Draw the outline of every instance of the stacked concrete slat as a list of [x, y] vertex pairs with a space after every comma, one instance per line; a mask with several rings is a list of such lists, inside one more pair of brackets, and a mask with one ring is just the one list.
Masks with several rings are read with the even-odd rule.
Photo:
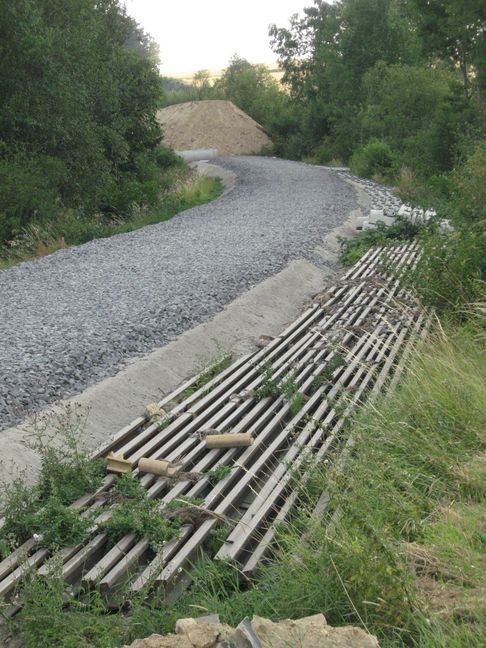
[[[415, 264], [419, 252], [415, 244], [372, 250], [313, 303], [297, 320], [265, 347], [238, 360], [199, 389], [196, 377], [162, 400], [159, 405], [168, 412], [161, 421], [151, 421], [141, 415], [94, 455], [101, 458], [111, 452], [123, 454], [150, 498], [159, 500], [162, 506], [177, 499], [202, 498], [202, 509], [208, 512], [199, 522], [182, 526], [178, 536], [155, 553], [148, 540], [131, 534], [116, 539], [116, 545], [109, 544], [109, 533], [100, 526], [111, 516], [110, 490], [118, 478], [110, 474], [96, 493], [87, 494], [71, 505], [85, 515], [87, 511], [97, 512], [91, 535], [82, 545], [61, 549], [54, 558], [61, 562], [63, 577], [76, 588], [98, 587], [108, 595], [122, 583], [136, 592], [147, 586], [173, 589], [182, 576], [203, 553], [216, 560], [230, 557], [241, 563], [243, 572], [251, 576], [271, 549], [276, 525], [291, 518], [300, 498], [294, 482], [296, 472], [302, 485], [308, 480], [312, 466], [336, 460], [347, 443], [346, 422], [360, 404], [386, 387], [401, 354], [426, 327], [426, 319], [413, 298], [401, 288], [399, 275]], [[38, 540], [31, 539], [0, 564], [0, 596], [9, 599], [25, 573], [26, 565], [48, 574], [49, 551], [38, 546]], [[247, 448], [206, 449], [204, 435], [208, 429], [223, 433], [251, 432], [253, 444]], [[143, 457], [180, 462], [183, 472], [178, 480], [138, 472], [138, 461]], [[302, 396], [303, 405], [297, 413], [281, 392], [267, 397], [263, 389], [270, 371], [273, 382], [291, 380]], [[225, 538], [221, 548], [212, 554], [206, 541], [221, 524]], [[232, 470], [214, 485], [206, 473], [222, 465]], [[201, 474], [197, 482], [183, 476], [188, 472]]]

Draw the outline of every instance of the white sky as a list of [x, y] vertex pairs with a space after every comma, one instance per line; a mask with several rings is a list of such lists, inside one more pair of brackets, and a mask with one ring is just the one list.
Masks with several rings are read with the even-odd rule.
[[269, 47], [268, 28], [269, 23], [275, 23], [279, 26], [287, 26], [291, 15], [296, 12], [301, 13], [303, 8], [314, 4], [312, 0], [125, 0], [128, 12], [160, 45], [161, 70], [163, 74], [190, 72], [202, 69], [214, 70], [226, 67], [231, 56], [236, 53], [254, 63], [273, 63], [277, 59]]

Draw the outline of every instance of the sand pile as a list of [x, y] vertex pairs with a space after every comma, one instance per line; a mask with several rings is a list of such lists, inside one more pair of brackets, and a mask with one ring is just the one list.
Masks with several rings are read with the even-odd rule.
[[220, 155], [231, 155], [259, 153], [263, 146], [271, 144], [271, 140], [260, 125], [230, 101], [216, 100], [195, 101], [170, 106], [158, 111], [157, 116], [164, 130], [164, 142], [176, 150], [188, 150], [212, 148], [218, 149]]

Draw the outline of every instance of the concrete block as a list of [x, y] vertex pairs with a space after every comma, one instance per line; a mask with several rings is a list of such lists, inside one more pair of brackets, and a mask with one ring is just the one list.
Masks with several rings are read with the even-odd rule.
[[396, 217], [392, 216], [384, 216], [377, 222], [382, 222], [385, 226], [389, 226], [393, 225], [396, 221]]
[[402, 204], [399, 209], [398, 211], [398, 215], [404, 217], [406, 217], [410, 215], [412, 211], [411, 207], [408, 206], [404, 204]]
[[384, 214], [383, 210], [379, 209], [371, 209], [369, 213], [368, 218], [369, 223], [373, 224], [376, 223], [384, 218]]
[[441, 220], [440, 220], [439, 224], [441, 231], [450, 233], [454, 231], [454, 228], [449, 219], [443, 219]]
[[363, 229], [364, 224], [368, 222], [368, 218], [364, 216], [358, 216], [356, 219], [356, 229], [359, 230]]
[[376, 228], [376, 224], [374, 223], [366, 222], [363, 226], [362, 230], [375, 230]]

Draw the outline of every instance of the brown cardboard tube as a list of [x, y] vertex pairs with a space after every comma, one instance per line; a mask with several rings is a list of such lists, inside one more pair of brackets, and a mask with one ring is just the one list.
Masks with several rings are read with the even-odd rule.
[[180, 470], [180, 466], [166, 460], [158, 460], [142, 457], [138, 463], [138, 468], [141, 472], [148, 473], [160, 476], [166, 476], [171, 477], [177, 474]]
[[224, 448], [245, 447], [253, 445], [253, 439], [250, 433], [243, 433], [241, 434], [229, 434], [209, 435], [205, 437], [206, 449]]

